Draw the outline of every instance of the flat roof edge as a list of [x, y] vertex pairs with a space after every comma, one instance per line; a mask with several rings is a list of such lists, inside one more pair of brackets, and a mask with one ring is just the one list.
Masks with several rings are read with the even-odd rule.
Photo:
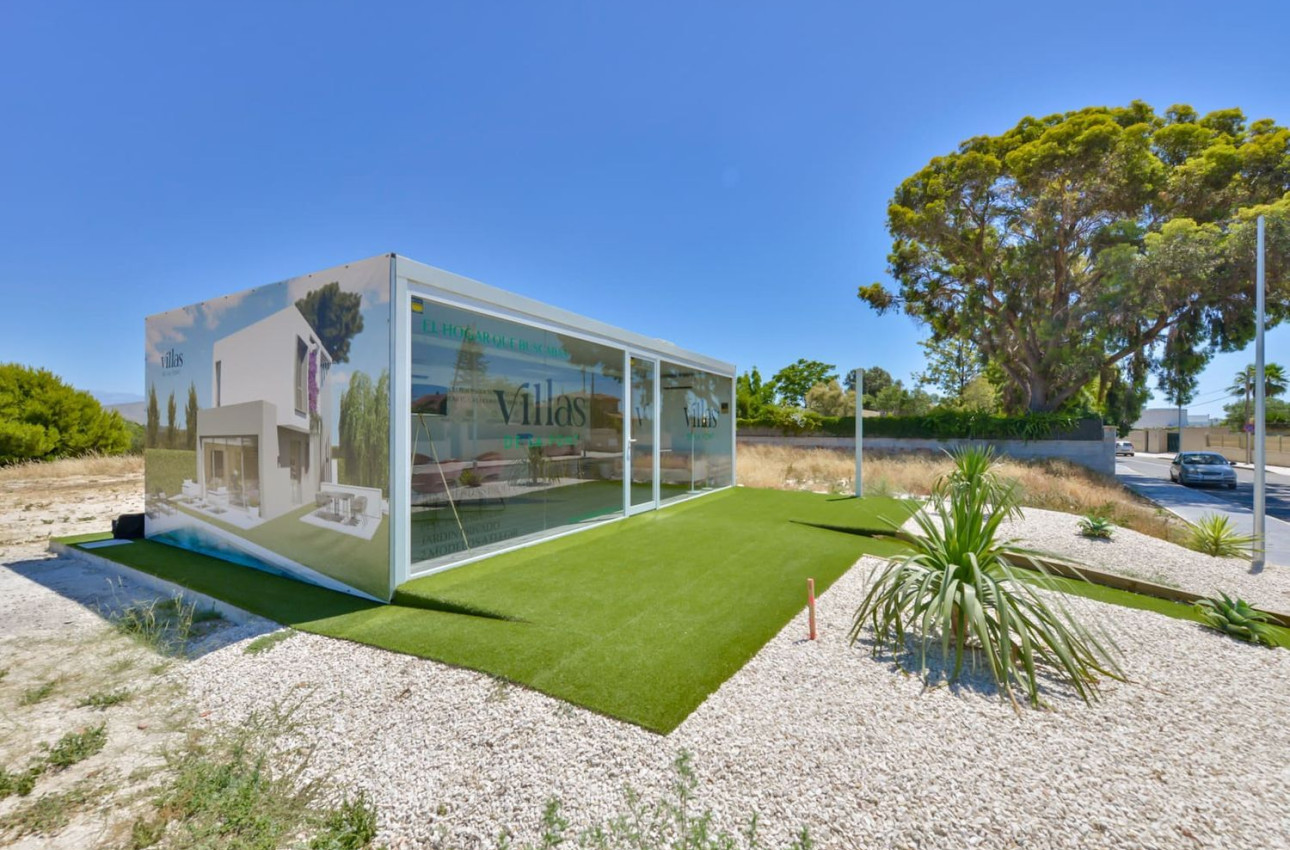
[[584, 331], [613, 340], [617, 340], [630, 347], [666, 356], [670, 355], [714, 372], [733, 377], [736, 372], [736, 365], [682, 348], [668, 341], [643, 335], [441, 269], [395, 254], [394, 258], [396, 274], [412, 282], [502, 308], [542, 321]]

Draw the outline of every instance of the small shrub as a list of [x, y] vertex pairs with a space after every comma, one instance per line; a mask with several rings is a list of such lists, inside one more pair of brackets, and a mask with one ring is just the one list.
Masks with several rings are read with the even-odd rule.
[[254, 638], [244, 649], [244, 654], [257, 655], [269, 651], [281, 643], [297, 634], [295, 630], [287, 628]]
[[1239, 534], [1228, 517], [1215, 514], [1206, 514], [1191, 526], [1187, 542], [1188, 547], [1213, 557], [1228, 557], [1249, 558], [1255, 538], [1249, 535]]
[[43, 761], [37, 760], [32, 762], [26, 770], [18, 773], [11, 773], [0, 766], [0, 801], [11, 795], [26, 796], [33, 791], [37, 780], [44, 772], [45, 766]]
[[1094, 514], [1089, 514], [1079, 521], [1079, 534], [1087, 538], [1105, 540], [1111, 539], [1115, 528], [1114, 523], [1108, 518]]
[[107, 737], [105, 723], [97, 726], [66, 734], [51, 748], [45, 760], [48, 765], [55, 769], [64, 769], [80, 762], [100, 752], [106, 744]]
[[131, 693], [123, 689], [118, 690], [98, 692], [87, 697], [78, 703], [78, 707], [86, 707], [101, 710], [123, 703], [131, 697]]
[[1273, 646], [1274, 642], [1266, 614], [1253, 608], [1240, 598], [1234, 600], [1221, 592], [1219, 597], [1204, 598], [1195, 603], [1195, 607], [1205, 620], [1207, 625], [1212, 628], [1237, 639], [1266, 646]]
[[42, 701], [50, 696], [58, 685], [58, 679], [52, 679], [44, 682], [32, 688], [25, 690], [20, 697], [19, 702], [20, 706], [28, 706], [36, 704]]
[[1029, 571], [1024, 579], [1013, 563], [1024, 560], [1040, 567], [1039, 554], [998, 539], [999, 526], [1016, 508], [1012, 487], [991, 483], [993, 462], [979, 456], [956, 457], [957, 480], [952, 472], [927, 509], [914, 515], [921, 534], [911, 542], [912, 553], [892, 560], [878, 573], [855, 614], [849, 636], [854, 645], [867, 624], [873, 628], [875, 654], [884, 648], [898, 654], [905, 651], [907, 630], [916, 633], [920, 672], [927, 672], [927, 654], [934, 637], [939, 637], [941, 656], [947, 663], [954, 648], [949, 681], [957, 681], [970, 648], [980, 656], [1005, 696], [1015, 704], [1014, 687], [1020, 688], [1033, 706], [1039, 705], [1038, 667], [1045, 666], [1087, 702], [1096, 697], [1099, 677], [1122, 678], [1109, 650], [1069, 614], [1053, 594], [1049, 599], [1036, 592], [1035, 585], [1045, 586], [1042, 569], [1038, 583]]

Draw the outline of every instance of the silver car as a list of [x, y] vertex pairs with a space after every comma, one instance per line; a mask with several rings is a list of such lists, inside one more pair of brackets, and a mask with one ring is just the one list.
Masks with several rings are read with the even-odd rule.
[[1212, 452], [1181, 452], [1171, 461], [1170, 472], [1171, 480], [1186, 486], [1195, 485], [1206, 485], [1223, 486], [1229, 489], [1235, 489], [1237, 485], [1236, 474], [1230, 462], [1222, 455]]

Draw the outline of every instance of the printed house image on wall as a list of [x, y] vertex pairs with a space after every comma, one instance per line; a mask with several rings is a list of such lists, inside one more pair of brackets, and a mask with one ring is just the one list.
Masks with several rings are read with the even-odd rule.
[[734, 484], [733, 365], [388, 254], [147, 318], [146, 534], [152, 539], [377, 600], [389, 600], [398, 584], [414, 577], [717, 490]]

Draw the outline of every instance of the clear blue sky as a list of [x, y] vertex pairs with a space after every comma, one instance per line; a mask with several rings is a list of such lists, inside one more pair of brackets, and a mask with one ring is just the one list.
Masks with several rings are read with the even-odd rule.
[[[1023, 116], [1142, 98], [1159, 108], [1185, 101], [1202, 111], [1238, 105], [1251, 117], [1290, 122], [1290, 71], [1283, 47], [1290, 14], [1276, 2], [1147, 4], [1120, 2], [1076, 4], [644, 3], [6, 3], [0, 9], [0, 359], [48, 367], [83, 389], [142, 393], [145, 315], [389, 250], [767, 373], [799, 357], [883, 366], [900, 378], [920, 368], [919, 329], [905, 316], [876, 317], [857, 300], [856, 285], [886, 279], [885, 206], [896, 183], [970, 135], [1002, 132]], [[1202, 381], [1200, 411], [1220, 412], [1219, 391], [1252, 350], [1218, 360]], [[1290, 327], [1269, 335], [1268, 357], [1290, 364]]]

